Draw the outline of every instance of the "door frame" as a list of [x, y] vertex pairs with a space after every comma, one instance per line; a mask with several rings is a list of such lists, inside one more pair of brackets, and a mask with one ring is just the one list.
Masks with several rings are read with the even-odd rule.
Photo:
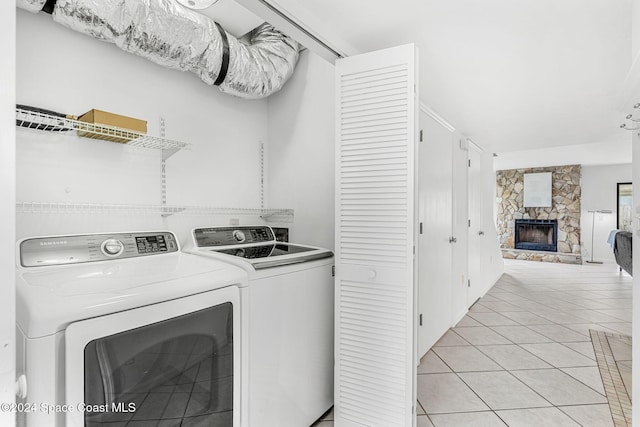
[[[468, 231], [468, 276], [469, 282], [467, 302], [468, 308], [483, 295], [483, 289], [479, 286], [483, 283], [481, 263], [482, 239], [484, 235], [483, 226], [485, 222], [484, 213], [484, 202], [482, 188], [482, 156], [483, 150], [470, 140], [466, 139], [467, 153], [469, 164], [467, 172], [467, 189], [469, 226]], [[479, 216], [476, 222], [472, 221], [472, 208], [473, 206], [472, 199], [475, 195], [479, 204], [478, 208]], [[472, 262], [474, 258], [474, 253], [479, 264], [477, 272], [479, 277], [473, 277], [473, 273]], [[478, 174], [474, 177], [472, 174], [472, 169], [477, 166]], [[473, 184], [477, 184], [477, 195], [472, 192]], [[475, 247], [474, 242], [478, 244]]]
[[[16, 362], [15, 311], [15, 203], [16, 196], [15, 183], [15, 90], [16, 38], [15, 34], [16, 12], [15, 0], [0, 3], [0, 56], [4, 59], [0, 67], [0, 79], [3, 83], [0, 87], [0, 114], [3, 124], [0, 128], [0, 175], [2, 182], [0, 189], [0, 217], [3, 218], [0, 227], [0, 276], [3, 285], [0, 289], [0, 401], [9, 404], [15, 402], [14, 384], [16, 379], [15, 366]], [[0, 425], [7, 426], [15, 425], [15, 413], [11, 411], [0, 411]]]

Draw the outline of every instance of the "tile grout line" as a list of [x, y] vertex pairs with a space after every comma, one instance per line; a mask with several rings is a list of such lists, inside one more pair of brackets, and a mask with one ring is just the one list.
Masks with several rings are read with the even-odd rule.
[[[614, 315], [600, 311], [617, 309], [615, 303], [622, 301], [630, 291], [624, 283], [603, 273], [592, 279], [591, 270], [577, 276], [566, 274], [562, 277], [554, 277], [554, 271], [546, 270], [542, 275], [523, 265], [513, 269], [515, 275], [504, 274], [486, 295], [486, 299], [479, 299], [467, 315], [472, 324], [454, 326], [451, 330], [460, 341], [470, 346], [497, 365], [498, 372], [484, 369], [455, 371], [436, 351], [442, 347], [456, 348], [460, 345], [433, 346], [433, 353], [445, 368], [449, 369], [488, 409], [472, 411], [447, 411], [436, 415], [482, 412], [491, 412], [498, 422], [506, 422], [498, 413], [499, 409], [492, 409], [487, 403], [462, 377], [468, 373], [487, 373], [507, 372], [544, 401], [548, 400], [513, 374], [518, 371], [547, 370], [553, 369], [602, 397], [597, 412], [610, 419], [604, 406], [609, 401], [602, 391], [596, 390], [583, 381], [588, 381], [602, 390], [601, 386], [596, 384], [595, 372], [599, 372], [594, 346], [590, 341], [589, 328], [602, 328], [612, 333], [617, 332], [607, 326], [613, 326], [622, 331], [629, 329], [629, 321], [613, 319], [625, 316], [624, 306]], [[568, 353], [578, 355], [592, 362], [588, 365], [558, 367], [525, 348], [523, 344], [545, 344], [560, 344]], [[504, 366], [511, 366], [509, 359], [500, 364], [501, 356], [497, 358], [481, 350], [487, 345], [497, 347], [513, 346], [534, 359], [547, 363], [548, 367], [509, 370]], [[568, 420], [583, 422], [582, 410], [564, 411], [564, 406], [584, 406], [585, 410], [597, 404], [552, 405], [543, 407], [534, 406], [534, 410], [553, 408]], [[546, 342], [520, 343], [520, 336], [506, 328], [499, 330], [503, 326], [520, 326], [526, 342], [527, 333], [538, 334], [529, 340], [542, 339]], [[487, 339], [475, 339], [472, 344], [458, 332], [458, 328]], [[615, 409], [622, 419], [629, 414], [629, 405], [620, 405]], [[576, 371], [582, 380], [563, 370], [567, 368], [584, 368], [590, 371]], [[610, 380], [611, 387], [619, 386], [626, 394], [626, 385], [620, 380]], [[503, 409], [518, 412], [532, 407]], [[505, 340], [500, 343], [491, 343], [493, 337]], [[475, 328], [484, 328], [487, 333], [473, 332]], [[495, 335], [486, 337], [490, 330]], [[514, 311], [513, 318], [506, 313]], [[615, 359], [609, 356], [609, 361], [615, 363]], [[434, 414], [426, 414], [430, 420]], [[564, 283], [570, 278], [568, 286]]]

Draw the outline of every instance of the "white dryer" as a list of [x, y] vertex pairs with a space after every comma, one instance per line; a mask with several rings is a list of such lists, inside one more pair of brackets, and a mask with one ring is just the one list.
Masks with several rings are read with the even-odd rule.
[[192, 231], [193, 246], [184, 250], [241, 267], [249, 274], [249, 287], [241, 289], [241, 300], [247, 319], [243, 326], [243, 346], [247, 351], [248, 383], [243, 383], [242, 403], [244, 427], [308, 427], [333, 405], [334, 293], [333, 254], [330, 250], [276, 241], [273, 230], [269, 226], [201, 227]]
[[18, 374], [27, 377], [19, 401], [19, 424], [31, 427], [59, 427], [119, 425], [167, 425], [240, 426], [241, 339], [239, 288], [247, 285], [247, 272], [228, 263], [216, 262], [180, 252], [176, 238], [171, 232], [118, 233], [32, 238], [19, 242], [17, 280]]

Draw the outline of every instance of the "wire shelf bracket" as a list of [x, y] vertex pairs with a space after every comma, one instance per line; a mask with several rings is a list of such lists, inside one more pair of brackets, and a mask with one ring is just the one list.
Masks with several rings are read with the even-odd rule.
[[268, 222], [277, 222], [288, 223], [293, 222], [294, 213], [293, 209], [274, 209], [240, 208], [198, 206], [141, 205], [113, 204], [70, 203], [59, 202], [16, 202], [16, 212], [23, 214], [80, 214], [111, 215], [160, 215], [165, 218], [173, 215], [202, 216], [250, 216], [259, 217]]
[[[16, 202], [16, 212], [23, 214], [63, 214], [160, 215], [165, 218], [173, 215], [204, 216], [248, 216], [259, 217], [268, 222], [293, 223], [294, 209], [236, 208], [201, 206], [172, 206], [166, 205], [166, 198], [162, 198], [162, 205], [140, 205], [50, 202]], [[191, 144], [167, 139], [163, 137], [155, 137], [116, 127], [84, 122], [77, 120], [41, 112], [16, 108], [16, 125], [20, 127], [64, 134], [81, 136], [92, 135], [98, 136], [102, 140], [120, 141], [127, 139], [124, 145], [149, 149], [161, 150], [163, 162], [181, 150], [191, 148]], [[161, 129], [165, 125], [161, 120]]]

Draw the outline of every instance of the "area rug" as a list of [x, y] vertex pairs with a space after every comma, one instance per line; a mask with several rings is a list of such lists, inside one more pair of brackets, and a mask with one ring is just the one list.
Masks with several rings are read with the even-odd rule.
[[632, 425], [632, 409], [630, 393], [630, 360], [631, 337], [595, 330], [590, 330], [591, 339], [600, 373], [603, 383], [615, 427], [627, 427]]

